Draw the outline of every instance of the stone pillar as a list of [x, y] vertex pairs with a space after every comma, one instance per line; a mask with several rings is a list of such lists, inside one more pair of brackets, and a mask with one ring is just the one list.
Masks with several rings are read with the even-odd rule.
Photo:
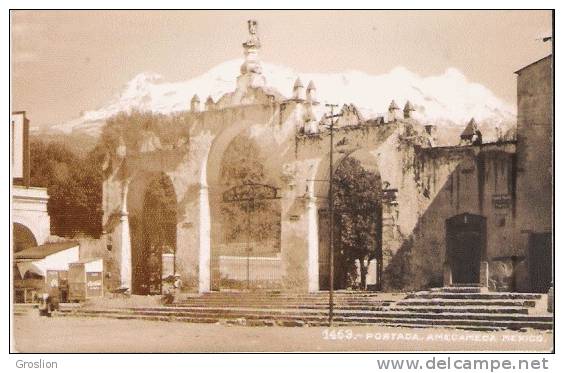
[[443, 286], [452, 286], [453, 281], [452, 280], [452, 272], [450, 264], [447, 262], [446, 261], [443, 265]]
[[307, 201], [308, 236], [308, 292], [315, 292], [319, 291], [319, 249], [318, 226], [318, 214], [316, 202], [316, 197], [310, 196]]
[[548, 291], [547, 298], [547, 310], [549, 313], [553, 313], [554, 311], [554, 288], [552, 283], [551, 282], [551, 286]]
[[207, 184], [200, 184], [199, 201], [199, 271], [199, 293], [209, 292], [211, 288], [210, 264], [211, 254], [211, 241], [210, 237], [211, 229], [211, 219], [209, 201], [209, 192]]
[[489, 278], [489, 265], [487, 261], [481, 261], [480, 264], [480, 287], [485, 290], [489, 289], [488, 288]]
[[122, 189], [122, 198], [120, 214], [119, 242], [120, 248], [120, 287], [127, 288], [132, 292], [132, 270], [131, 247], [131, 241], [128, 216], [127, 203], [129, 180], [124, 182]]

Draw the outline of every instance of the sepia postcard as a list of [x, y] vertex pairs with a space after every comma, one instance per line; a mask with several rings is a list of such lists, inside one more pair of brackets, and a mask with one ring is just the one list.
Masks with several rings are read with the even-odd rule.
[[[10, 10], [10, 230], [11, 353], [389, 352], [554, 352], [553, 210], [554, 92], [554, 10], [20, 10]], [[18, 360], [19, 368], [58, 368], [57, 363], [44, 358]], [[534, 369], [543, 357], [512, 369]], [[374, 368], [385, 371], [392, 362], [381, 360]]]

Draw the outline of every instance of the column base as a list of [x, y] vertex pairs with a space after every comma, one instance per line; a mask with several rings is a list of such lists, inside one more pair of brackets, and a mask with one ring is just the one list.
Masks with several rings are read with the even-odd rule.
[[443, 265], [443, 287], [452, 286], [453, 282], [452, 277], [452, 271], [449, 263], [445, 262]]
[[480, 264], [480, 287], [482, 288], [482, 292], [487, 292], [489, 287], [489, 265], [487, 261], [481, 261]]

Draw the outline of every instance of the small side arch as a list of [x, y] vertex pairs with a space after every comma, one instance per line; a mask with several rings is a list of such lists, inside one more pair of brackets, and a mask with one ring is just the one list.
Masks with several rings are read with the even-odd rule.
[[16, 253], [23, 250], [28, 248], [37, 246], [38, 244], [37, 240], [31, 229], [23, 224], [14, 221], [13, 226], [13, 252]]

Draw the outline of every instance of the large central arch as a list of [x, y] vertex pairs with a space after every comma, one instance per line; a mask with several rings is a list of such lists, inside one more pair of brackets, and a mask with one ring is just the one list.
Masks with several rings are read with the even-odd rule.
[[276, 288], [281, 286], [282, 275], [280, 235], [281, 229], [281, 208], [277, 193], [276, 167], [268, 162], [272, 161], [250, 135], [250, 131], [246, 130], [233, 137], [222, 153], [221, 161], [215, 166], [219, 173], [215, 183], [210, 186], [212, 290], [239, 289]]
[[[382, 253], [382, 182], [376, 156], [370, 151], [366, 149], [353, 148], [334, 152], [334, 159], [333, 164], [334, 174], [349, 161], [353, 160], [359, 164], [362, 169], [374, 175], [376, 180], [374, 187], [377, 191], [378, 199], [375, 203], [376, 207], [374, 213], [377, 225], [374, 232], [374, 238], [377, 253], [371, 262], [367, 263], [369, 272], [368, 279], [372, 284], [371, 288], [380, 289], [382, 285], [381, 281], [383, 268]], [[329, 208], [328, 204], [329, 196], [329, 157], [325, 156], [318, 166], [316, 174], [309, 185], [310, 193], [317, 201], [318, 253], [318, 278], [320, 291], [329, 289], [330, 257], [330, 239]], [[339, 206], [335, 206], [334, 232], [334, 268], [335, 272], [334, 283], [335, 289], [346, 287], [344, 279], [345, 273], [343, 267], [340, 239], [340, 221], [343, 214], [339, 214]]]

